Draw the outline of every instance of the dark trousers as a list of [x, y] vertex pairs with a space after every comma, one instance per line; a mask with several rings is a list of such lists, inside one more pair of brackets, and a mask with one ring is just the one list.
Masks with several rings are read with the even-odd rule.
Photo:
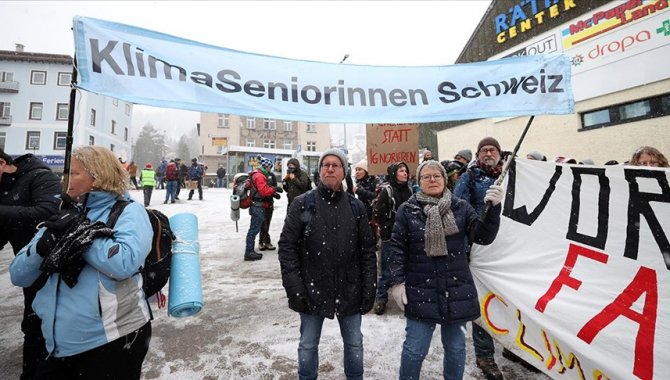
[[[201, 200], [203, 200], [202, 180], [203, 179], [198, 179], [197, 182], [197, 188], [200, 201]], [[192, 188], [189, 192], [189, 194], [188, 199], [190, 200], [194, 194], [194, 190]]]
[[101, 346], [79, 354], [63, 358], [50, 357], [39, 367], [36, 379], [62, 380], [79, 379], [108, 379], [112, 380], [121, 379], [140, 379], [143, 361], [148, 351], [151, 335], [151, 323], [147, 322], [143, 327], [125, 336]]
[[265, 210], [265, 214], [264, 212], [265, 217], [260, 229], [259, 242], [259, 246], [267, 245], [271, 245], [271, 239], [269, 234], [269, 230], [274, 208], [272, 206], [263, 210]]
[[488, 357], [493, 358], [495, 350], [494, 342], [492, 338], [486, 330], [478, 325], [472, 321], [472, 335], [475, 352], [476, 357]]
[[143, 188], [144, 202], [144, 206], [147, 207], [149, 206], [151, 199], [152, 193], [154, 189], [154, 186], [144, 186]]
[[138, 183], [137, 182], [137, 178], [134, 176], [130, 176], [130, 181], [132, 185], [132, 189], [139, 189]]
[[23, 288], [24, 300], [24, 308], [23, 319], [21, 325], [21, 329], [24, 335], [22, 369], [21, 380], [29, 380], [34, 378], [37, 369], [47, 356], [46, 346], [41, 329], [41, 320], [32, 309], [32, 304], [37, 292], [43, 285], [44, 285], [44, 281], [27, 288]]

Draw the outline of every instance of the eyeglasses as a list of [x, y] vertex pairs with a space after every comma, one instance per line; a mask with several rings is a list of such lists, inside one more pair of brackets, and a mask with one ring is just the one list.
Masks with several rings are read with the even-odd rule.
[[482, 154], [493, 153], [497, 151], [497, 149], [495, 148], [483, 148], [479, 150], [479, 153]]
[[428, 181], [435, 180], [433, 181], [443, 180], [443, 176], [440, 174], [425, 174], [427, 175], [422, 175], [420, 176], [420, 180], [428, 182]]
[[342, 167], [342, 165], [335, 163], [325, 163], [321, 165], [321, 168], [332, 169], [332, 170], [336, 170]]

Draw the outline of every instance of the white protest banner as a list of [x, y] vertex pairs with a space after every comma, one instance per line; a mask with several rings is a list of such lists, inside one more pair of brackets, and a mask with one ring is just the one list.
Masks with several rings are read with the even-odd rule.
[[482, 309], [481, 323], [495, 339], [553, 378], [568, 379], [663, 379], [670, 374], [670, 362], [666, 359], [670, 348], [670, 211], [670, 169], [623, 166], [604, 166], [564, 165], [519, 159], [512, 167], [506, 179], [506, 190], [499, 233], [493, 245], [473, 247], [471, 264], [477, 285]]
[[73, 22], [77, 65], [79, 77], [76, 87], [129, 102], [161, 107], [271, 118], [320, 122], [397, 123], [410, 123], [540, 114], [565, 114], [574, 112], [569, 59], [564, 55], [520, 57], [462, 65], [414, 67], [345, 65], [297, 60], [247, 53], [214, 46], [131, 26], [90, 18], [75, 16]]

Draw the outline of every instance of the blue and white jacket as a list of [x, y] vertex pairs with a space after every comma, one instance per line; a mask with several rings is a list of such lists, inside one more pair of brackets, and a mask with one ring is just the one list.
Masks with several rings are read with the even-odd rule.
[[[124, 210], [114, 227], [114, 235], [110, 238], [97, 238], [83, 255], [86, 264], [80, 274], [76, 285], [72, 289], [62, 281], [59, 273], [52, 273], [42, 289], [38, 291], [32, 307], [42, 321], [41, 326], [48, 352], [55, 357], [67, 357], [88, 351], [124, 336], [145, 325], [150, 319], [150, 311], [143, 292], [140, 270], [150, 250], [153, 233], [147, 213], [139, 202], [131, 202]], [[36, 233], [32, 241], [21, 250], [10, 265], [11, 281], [15, 286], [29, 287], [42, 273], [39, 268], [43, 258], [36, 253], [36, 244], [44, 232], [44, 227]], [[106, 222], [110, 211], [117, 199], [117, 195], [109, 192], [90, 192], [86, 203], [87, 215], [91, 222], [99, 221]], [[123, 198], [130, 199], [127, 193]]]

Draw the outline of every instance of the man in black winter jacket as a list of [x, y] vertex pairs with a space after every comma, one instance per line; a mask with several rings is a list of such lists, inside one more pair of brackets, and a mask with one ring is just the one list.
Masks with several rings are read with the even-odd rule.
[[[59, 211], [62, 188], [59, 177], [40, 159], [31, 154], [21, 156], [14, 160], [0, 148], [0, 249], [9, 241], [15, 255], [33, 238], [37, 225]], [[24, 335], [22, 379], [32, 379], [38, 365], [47, 355], [45, 344], [41, 329], [41, 321], [32, 309], [32, 303], [38, 290], [42, 287], [43, 283], [39, 279], [31, 287], [23, 288], [24, 298], [24, 312], [21, 328]]]
[[337, 316], [344, 345], [344, 371], [347, 378], [363, 378], [363, 343], [361, 329], [361, 315], [367, 313], [373, 306], [375, 294], [376, 274], [375, 239], [362, 203], [341, 188], [347, 166], [346, 156], [336, 148], [323, 153], [319, 161], [320, 183], [317, 188], [295, 198], [289, 208], [279, 242], [279, 259], [281, 267], [282, 281], [288, 297], [289, 308], [300, 313], [301, 333], [298, 351], [298, 377], [303, 378], [316, 378], [318, 374], [318, 344], [324, 319]]

